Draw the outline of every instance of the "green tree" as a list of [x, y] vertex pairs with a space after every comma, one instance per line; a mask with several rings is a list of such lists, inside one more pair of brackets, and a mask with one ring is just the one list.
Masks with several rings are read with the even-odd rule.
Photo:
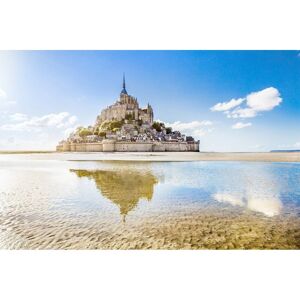
[[131, 113], [129, 113], [125, 115], [125, 119], [130, 121], [133, 120], [133, 117]]
[[157, 132], [161, 132], [162, 131], [162, 127], [161, 124], [163, 124], [156, 121], [154, 123], [153, 121], [152, 128], [156, 129]]
[[106, 132], [102, 131], [99, 131], [98, 135], [101, 137], [106, 137]]
[[79, 132], [79, 136], [83, 138], [89, 135], [92, 135], [93, 133], [92, 131], [86, 128], [81, 128]]
[[169, 134], [172, 132], [172, 128], [170, 127], [166, 127], [166, 133]]

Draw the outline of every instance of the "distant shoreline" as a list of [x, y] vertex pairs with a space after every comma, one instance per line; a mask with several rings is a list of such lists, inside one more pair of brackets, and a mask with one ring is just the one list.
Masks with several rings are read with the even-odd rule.
[[49, 153], [56, 153], [56, 151], [52, 151], [48, 150], [46, 151], [38, 150], [34, 151], [36, 150], [17, 150], [7, 151], [5, 150], [1, 151], [0, 149], [0, 154], [32, 154]]
[[[47, 160], [76, 161], [148, 161], [157, 162], [196, 161], [235, 161], [280, 162], [300, 162], [300, 152], [109, 152], [105, 153], [101, 152], [66, 152], [44, 151], [0, 151], [0, 156], [3, 155], [1, 160], [4, 160], [7, 155], [19, 155], [14, 157], [25, 156], [30, 159]], [[15, 156], [9, 156], [12, 158]]]

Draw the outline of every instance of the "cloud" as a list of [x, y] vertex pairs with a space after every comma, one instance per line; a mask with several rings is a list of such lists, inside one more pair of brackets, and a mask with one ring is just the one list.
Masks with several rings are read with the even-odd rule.
[[247, 105], [252, 109], [256, 111], [269, 111], [276, 107], [277, 106], [282, 102], [282, 99], [279, 92], [276, 88], [271, 87], [265, 89], [261, 91], [252, 93], [247, 96]]
[[217, 193], [212, 195], [213, 199], [221, 203], [228, 203], [234, 206], [244, 206], [244, 202], [243, 201], [240, 197], [226, 193]]
[[243, 128], [252, 126], [252, 123], [246, 123], [238, 122], [231, 127], [234, 129], [241, 129]]
[[6, 92], [2, 89], [0, 87], [0, 108], [6, 107], [11, 105], [16, 104], [16, 102], [8, 99], [7, 96]]
[[246, 98], [240, 98], [238, 99], [231, 99], [230, 101], [226, 102], [218, 103], [209, 109], [212, 111], [227, 111], [239, 105], [246, 100], [244, 99]]
[[72, 126], [77, 122], [77, 116], [72, 116], [67, 112], [62, 112], [58, 113], [54, 113], [46, 115], [39, 117], [29, 117], [24, 114], [18, 113], [9, 116], [12, 122], [7, 123], [0, 126], [0, 129], [10, 131], [41, 131], [45, 128], [54, 128], [61, 129], [59, 128], [65, 129]]
[[[228, 118], [252, 118], [257, 116], [259, 112], [270, 111], [280, 104], [282, 101], [279, 91], [275, 87], [270, 87], [259, 91], [248, 94], [245, 98], [233, 99], [228, 102], [218, 103], [210, 109], [213, 111], [221, 111], [225, 113]], [[245, 104], [244, 106], [240, 106], [241, 104]]]
[[230, 112], [226, 112], [227, 117], [230, 118], [251, 118], [256, 116], [257, 114], [257, 113], [254, 109], [250, 108], [242, 108], [244, 109], [239, 108]]
[[208, 120], [203, 120], [205, 121], [199, 121], [185, 122], [177, 121], [173, 123], [165, 123], [166, 127], [172, 127], [173, 130], [179, 131], [184, 134], [194, 136], [192, 137], [198, 138], [205, 135], [213, 130], [212, 126], [213, 124], [212, 122]]
[[5, 91], [0, 88], [0, 98], [6, 98], [7, 96]]
[[11, 121], [24, 121], [28, 119], [28, 116], [22, 113], [13, 113], [15, 114], [11, 114], [9, 117]]
[[247, 208], [253, 211], [259, 212], [269, 217], [272, 217], [280, 214], [280, 212], [282, 209], [282, 203], [278, 197], [274, 195], [274, 196], [263, 197], [258, 195], [252, 195], [248, 197], [247, 206]]
[[300, 149], [300, 142], [296, 142], [294, 145], [294, 147], [299, 147]]

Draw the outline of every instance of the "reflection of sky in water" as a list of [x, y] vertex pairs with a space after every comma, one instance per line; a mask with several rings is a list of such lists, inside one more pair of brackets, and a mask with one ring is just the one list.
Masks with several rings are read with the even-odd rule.
[[[209, 204], [222, 206], [226, 205], [242, 208], [246, 211], [257, 212], [269, 217], [277, 216], [283, 211], [284, 203], [293, 202], [299, 203], [300, 195], [299, 183], [300, 173], [300, 164], [272, 163], [241, 163], [237, 162], [231, 163], [208, 162], [164, 163], [106, 163], [89, 164], [91, 171], [87, 172], [86, 177], [95, 182], [100, 194], [120, 207], [120, 213], [124, 214], [121, 203], [133, 201], [134, 205], [128, 206], [125, 214], [140, 207], [144, 209], [176, 210], [182, 207], [186, 209]], [[146, 207], [144, 203], [139, 203], [139, 199], [152, 199], [151, 204]], [[85, 170], [71, 170], [76, 173], [83, 173], [78, 177], [83, 178]], [[108, 169], [109, 176], [105, 176], [102, 169]], [[109, 186], [113, 187], [110, 192]]]
[[138, 217], [153, 213], [165, 214], [170, 212], [183, 210], [187, 212], [206, 207], [231, 209], [243, 213], [255, 212], [262, 216], [273, 217], [291, 211], [300, 204], [300, 163], [262, 163], [222, 162], [152, 162], [95, 162], [33, 161], [6, 161], [0, 162], [0, 211], [10, 208], [17, 210], [38, 211], [46, 217], [51, 213], [54, 219], [57, 215], [77, 216], [84, 219], [86, 215], [93, 215], [115, 221], [127, 216]]

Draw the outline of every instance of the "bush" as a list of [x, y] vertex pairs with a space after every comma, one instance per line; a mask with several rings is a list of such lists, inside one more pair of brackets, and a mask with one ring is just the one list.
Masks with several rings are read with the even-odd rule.
[[80, 128], [79, 135], [82, 139], [83, 138], [89, 135], [92, 135], [93, 133], [92, 131], [86, 128], [82, 128], [81, 130]]
[[166, 134], [168, 134], [172, 133], [172, 128], [171, 127], [167, 127], [166, 130]]
[[163, 130], [161, 129], [165, 127], [164, 123], [160, 123], [156, 121], [154, 123], [153, 121], [152, 128], [156, 129], [157, 132], [161, 132]]
[[125, 115], [125, 119], [130, 121], [133, 120], [133, 117], [131, 113], [129, 113]]
[[106, 137], [106, 133], [103, 131], [99, 131], [98, 135], [101, 137]]
[[100, 125], [99, 129], [100, 131], [113, 130], [115, 128], [116, 128], [120, 129], [124, 123], [124, 121], [105, 121]]

